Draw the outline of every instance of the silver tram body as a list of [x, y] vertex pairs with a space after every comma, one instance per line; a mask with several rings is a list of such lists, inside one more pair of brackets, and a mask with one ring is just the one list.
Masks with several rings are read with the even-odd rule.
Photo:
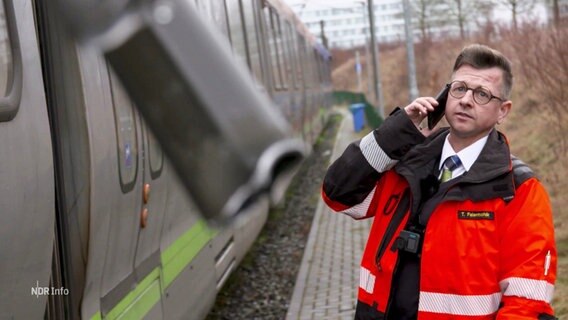
[[[62, 35], [60, 27], [46, 1], [22, 0], [0, 0], [0, 91], [5, 93], [0, 100], [0, 319], [76, 318], [89, 319], [141, 318], [156, 319], [202, 319], [213, 305], [217, 292], [245, 255], [264, 225], [269, 207], [268, 199], [261, 198], [248, 209], [249, 213], [228, 226], [217, 229], [210, 228], [201, 218], [153, 136], [104, 58], [88, 47], [80, 46]], [[192, 3], [230, 43], [236, 58], [248, 66], [259, 89], [269, 95], [288, 120], [296, 135], [311, 145], [320, 131], [326, 109], [331, 103], [329, 55], [314, 39], [289, 9], [279, 1], [234, 0], [196, 1]]]

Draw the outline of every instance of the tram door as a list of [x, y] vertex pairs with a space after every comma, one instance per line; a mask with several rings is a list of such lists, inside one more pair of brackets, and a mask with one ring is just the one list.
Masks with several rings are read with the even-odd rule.
[[[112, 103], [112, 116], [115, 128], [106, 140], [100, 143], [101, 150], [109, 145], [114, 146], [113, 156], [103, 158], [109, 163], [104, 170], [101, 166], [100, 174], [96, 173], [93, 181], [94, 197], [93, 202], [97, 203], [104, 198], [103, 194], [108, 193], [108, 199], [114, 200], [98, 208], [92, 208], [92, 214], [109, 217], [98, 220], [108, 235], [103, 239], [92, 239], [92, 243], [100, 243], [91, 252], [89, 259], [92, 267], [87, 271], [94, 281], [97, 277], [101, 277], [101, 287], [98, 293], [100, 301], [99, 311], [102, 317], [112, 317], [119, 314], [127, 316], [129, 311], [140, 312], [138, 301], [144, 301], [144, 308], [150, 308], [143, 311], [149, 318], [158, 319], [163, 315], [159, 299], [161, 294], [160, 281], [160, 255], [159, 248], [166, 198], [165, 174], [167, 170], [162, 152], [153, 136], [140, 117], [118, 79], [107, 65], [109, 74], [108, 81]], [[97, 309], [91, 302], [96, 299], [92, 292], [87, 291], [83, 305], [83, 315], [90, 318]], [[134, 298], [132, 292], [143, 295], [153, 301]], [[93, 126], [92, 131], [102, 135], [108, 134]], [[106, 152], [94, 152], [95, 157]], [[97, 148], [98, 143], [94, 141], [93, 146]], [[108, 121], [100, 121], [97, 123], [108, 123]], [[90, 237], [98, 237], [94, 233]], [[102, 264], [96, 260], [103, 260]]]
[[34, 26], [34, 18], [30, 1], [0, 0], [0, 319], [39, 319], [43, 317], [48, 296], [51, 292], [45, 292], [49, 285], [54, 234], [54, 221], [55, 213], [53, 159], [49, 123], [43, 86], [41, 67]]
[[161, 281], [160, 277], [161, 256], [160, 247], [162, 226], [164, 222], [167, 196], [166, 177], [167, 166], [165, 164], [164, 156], [157, 140], [143, 121], [141, 117], [138, 117], [141, 123], [142, 135], [143, 139], [142, 143], [144, 152], [143, 159], [144, 166], [142, 196], [142, 208], [140, 212], [140, 224], [134, 266], [138, 285], [143, 281], [149, 284], [147, 288], [140, 288], [147, 290], [146, 296], [153, 296], [155, 299], [148, 304], [154, 304], [145, 316], [149, 319], [162, 319], [162, 314], [161, 303], [154, 300], [160, 296], [163, 289], [160, 286]]

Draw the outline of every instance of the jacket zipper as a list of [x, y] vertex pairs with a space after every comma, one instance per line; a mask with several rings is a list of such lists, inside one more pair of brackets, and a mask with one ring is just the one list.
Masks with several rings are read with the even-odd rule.
[[409, 196], [410, 193], [408, 188], [403, 191], [403, 193], [395, 212], [391, 219], [383, 237], [378, 248], [375, 261], [377, 267], [379, 271], [382, 271], [381, 261], [380, 261], [386, 250], [387, 246], [393, 238], [395, 232], [402, 222], [406, 213], [408, 210], [410, 205]]
[[[384, 319], [387, 320], [389, 320], [389, 314], [392, 303], [393, 292], [394, 288], [392, 284], [392, 278], [391, 280], [391, 284], [389, 292], [389, 297], [386, 308], [385, 309], [385, 315]], [[398, 255], [396, 261], [395, 266], [393, 269], [393, 274], [392, 272], [393, 278], [399, 266], [400, 261], [400, 257]]]

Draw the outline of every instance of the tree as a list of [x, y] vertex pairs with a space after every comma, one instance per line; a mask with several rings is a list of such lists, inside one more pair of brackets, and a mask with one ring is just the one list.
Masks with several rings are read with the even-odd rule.
[[560, 12], [558, 0], [552, 0], [552, 8], [554, 25], [557, 27], [559, 26], [560, 22]]
[[486, 0], [481, 1], [469, 0], [442, 0], [442, 3], [446, 6], [447, 10], [447, 15], [446, 13], [447, 20], [457, 24], [459, 28], [459, 33], [462, 40], [466, 38], [466, 34], [470, 24], [473, 18], [479, 15], [480, 8], [484, 7], [486, 3]]
[[478, 32], [487, 44], [488, 43], [493, 40], [495, 35], [496, 35], [496, 31], [494, 22], [493, 17], [494, 5], [488, 1], [484, 1], [478, 5], [478, 13], [477, 18], [475, 22], [477, 24]]
[[457, 19], [459, 25], [460, 31], [460, 35], [461, 39], [465, 39], [464, 27], [466, 19], [465, 11], [466, 13], [467, 11], [464, 7], [464, 2], [468, 2], [467, 1], [459, 0], [452, 0], [455, 4], [455, 15]]
[[523, 13], [528, 12], [534, 9], [537, 0], [496, 0], [496, 3], [503, 5], [509, 9], [511, 13], [512, 20], [513, 26], [513, 30], [517, 32], [518, 24], [518, 16]]
[[428, 42], [432, 36], [432, 32], [447, 25], [447, 20], [445, 16], [446, 7], [443, 0], [415, 0], [411, 2], [417, 26], [420, 31], [420, 37], [422, 42]]

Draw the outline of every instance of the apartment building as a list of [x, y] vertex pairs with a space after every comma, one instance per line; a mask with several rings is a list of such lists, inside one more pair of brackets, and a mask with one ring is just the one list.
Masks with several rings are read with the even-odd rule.
[[[312, 33], [321, 37], [321, 29], [320, 22], [323, 21], [324, 25], [325, 34], [328, 39], [328, 43], [331, 48], [346, 48], [364, 45], [369, 37], [369, 29], [368, 10], [367, 3], [363, 1], [350, 3], [346, 1], [346, 5], [321, 5], [313, 6], [308, 3], [302, 6], [297, 6], [293, 8]], [[374, 7], [377, 37], [378, 42], [392, 42], [404, 39], [404, 22], [402, 0], [383, 0], [381, 1], [375, 1]]]
[[[370, 37], [368, 17], [368, 6], [366, 0], [324, 1], [312, 0], [303, 0], [292, 6], [300, 18], [307, 26], [311, 32], [321, 38], [321, 21], [323, 21], [325, 33], [330, 48], [347, 48], [364, 45]], [[461, 31], [454, 8], [450, 8], [451, 2], [432, 2], [417, 0], [409, 0], [411, 9], [413, 29], [415, 41], [425, 36], [436, 39], [451, 36], [460, 36], [462, 32], [466, 36], [474, 32], [490, 19], [497, 23], [511, 23], [511, 10], [503, 6], [487, 6], [483, 7], [476, 1], [462, 1], [463, 16], [464, 20]], [[405, 40], [404, 15], [403, 0], [374, 0], [374, 10], [376, 38], [379, 43], [390, 43]], [[547, 19], [546, 15], [550, 15], [550, 11], [546, 12], [545, 5], [541, 3], [537, 3], [532, 11], [523, 13], [528, 18], [540, 17], [543, 24]], [[568, 9], [568, 0], [559, 0], [560, 16], [566, 17]], [[474, 10], [477, 14], [471, 14]]]

